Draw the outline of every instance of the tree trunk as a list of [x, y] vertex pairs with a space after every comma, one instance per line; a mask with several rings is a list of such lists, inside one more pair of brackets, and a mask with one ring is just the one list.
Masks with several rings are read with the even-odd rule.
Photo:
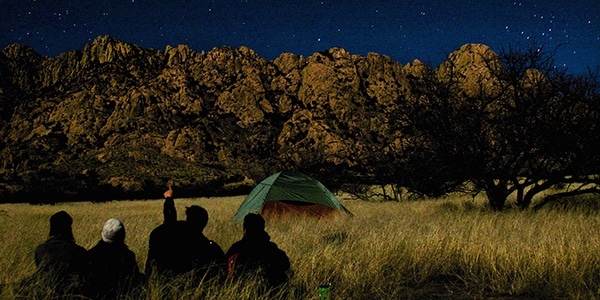
[[531, 205], [533, 198], [534, 197], [536, 193], [531, 193], [532, 192], [525, 194], [525, 195], [522, 202], [520, 203], [518, 203], [518, 205], [521, 210], [525, 210], [526, 209]]
[[507, 190], [506, 185], [503, 181], [496, 183], [492, 180], [486, 180], [485, 187], [485, 192], [489, 203], [491, 208], [496, 211], [502, 211], [506, 202], [508, 194]]
[[501, 193], [499, 193], [495, 191], [486, 191], [486, 194], [491, 208], [496, 211], [502, 211], [504, 207], [504, 205], [506, 201], [506, 197]]

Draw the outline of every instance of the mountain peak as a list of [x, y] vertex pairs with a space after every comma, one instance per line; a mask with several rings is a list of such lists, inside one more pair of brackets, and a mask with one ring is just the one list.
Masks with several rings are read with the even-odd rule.
[[14, 44], [10, 44], [3, 49], [2, 53], [9, 59], [13, 59], [17, 60], [20, 58], [26, 57], [33, 58], [41, 58], [43, 57], [36, 52], [35, 52], [33, 48], [28, 46], [23, 45], [18, 43], [12, 43]]
[[90, 61], [98, 61], [99, 63], [112, 62], [119, 60], [124, 60], [133, 55], [144, 52], [144, 49], [134, 44], [130, 44], [113, 38], [107, 35], [100, 35], [89, 44], [84, 47], [83, 51]]

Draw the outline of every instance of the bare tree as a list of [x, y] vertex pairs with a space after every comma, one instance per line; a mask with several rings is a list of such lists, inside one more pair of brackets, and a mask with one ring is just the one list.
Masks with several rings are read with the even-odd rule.
[[[547, 199], [583, 193], [598, 193], [598, 149], [599, 85], [597, 73], [579, 76], [573, 76], [554, 66], [553, 59], [554, 53], [533, 45], [526, 47], [510, 46], [497, 55], [485, 50], [472, 51], [468, 61], [454, 53], [435, 72], [412, 81], [413, 101], [409, 101], [401, 115], [406, 118], [404, 132], [412, 136], [415, 155], [412, 164], [436, 177], [429, 182], [441, 181], [456, 189], [460, 182], [472, 182], [475, 189], [474, 193], [485, 192], [491, 208], [502, 211], [509, 196], [515, 193], [518, 206], [523, 209], [530, 207], [535, 196], [566, 184], [577, 188], [566, 192], [555, 192]], [[419, 157], [418, 153], [427, 153], [427, 157]]]

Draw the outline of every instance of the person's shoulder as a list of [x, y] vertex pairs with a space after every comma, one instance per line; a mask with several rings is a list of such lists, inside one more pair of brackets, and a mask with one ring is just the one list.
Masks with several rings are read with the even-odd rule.
[[177, 229], [177, 230], [190, 231], [194, 228], [193, 227], [189, 222], [183, 220], [179, 220], [174, 223], [173, 222], [173, 227]]
[[46, 244], [45, 242], [36, 246], [34, 253], [36, 260], [36, 261], [45, 255], [48, 251], [48, 249]]
[[235, 242], [231, 245], [226, 253], [226, 256], [230, 256], [243, 250], [244, 247], [242, 246], [244, 245], [242, 240], [238, 240], [240, 241]]
[[268, 243], [271, 247], [278, 248], [280, 247], [276, 244], [276, 243], [272, 241], [268, 241]]
[[239, 240], [235, 242], [231, 245], [230, 249], [231, 248], [238, 247], [242, 247], [245, 243], [245, 241], [243, 240]]
[[168, 235], [172, 231], [171, 226], [172, 228], [172, 224], [164, 224], [164, 223], [156, 227], [151, 231], [150, 235], [151, 239], [153, 237]]
[[89, 253], [93, 253], [97, 252], [101, 250], [103, 246], [102, 240], [100, 240], [93, 246], [89, 249], [86, 251]]
[[131, 260], [135, 261], [136, 259], [136, 254], [132, 250], [125, 246], [126, 247], [123, 247], [121, 251], [123, 256], [128, 260], [131, 261]]
[[45, 241], [41, 243], [36, 246], [36, 251], [42, 250], [43, 249], [47, 247], [47, 241]]
[[221, 246], [216, 242], [212, 240], [209, 240], [208, 243], [208, 247], [210, 247], [213, 251], [217, 251], [221, 253], [223, 253], [223, 250]]
[[154, 228], [151, 232], [151, 234], [158, 232], [160, 232], [164, 230], [166, 226], [166, 224], [162, 223], [164, 224], [161, 224]]
[[271, 241], [269, 241], [268, 244], [268, 249], [270, 250], [269, 252], [273, 253], [282, 254], [287, 256], [287, 255], [284, 250], [283, 250], [275, 243]]
[[121, 252], [135, 255], [135, 253], [130, 249], [128, 245], [124, 243], [120, 243], [119, 246], [119, 248]]
[[73, 241], [72, 244], [72, 246], [73, 248], [78, 250], [79, 251], [87, 252], [87, 250], [82, 246], [78, 244]]
[[40, 247], [54, 249], [71, 249], [87, 251], [83, 247], [77, 244], [74, 240], [66, 239], [51, 238], [42, 244], [37, 247]]
[[57, 249], [64, 248], [64, 247], [63, 243], [59, 240], [52, 238], [49, 239], [41, 243], [37, 246], [35, 251], [36, 253], [53, 252]]

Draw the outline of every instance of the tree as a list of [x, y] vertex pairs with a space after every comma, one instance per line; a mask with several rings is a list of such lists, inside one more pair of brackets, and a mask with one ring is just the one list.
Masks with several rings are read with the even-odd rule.
[[394, 113], [396, 121], [392, 131], [399, 132], [402, 137], [402, 146], [393, 151], [396, 174], [406, 174], [402, 176], [397, 176], [395, 183], [406, 188], [411, 192], [432, 197], [441, 195], [451, 192], [464, 190], [464, 184], [469, 178], [464, 170], [466, 165], [455, 163], [467, 161], [463, 156], [468, 154], [462, 141], [475, 139], [469, 134], [481, 130], [473, 127], [482, 124], [478, 120], [470, 121], [473, 117], [480, 117], [476, 114], [472, 114], [453, 90], [457, 77], [449, 81], [441, 80], [436, 71], [424, 65], [417, 72], [407, 75], [408, 92]]
[[[546, 52], [544, 48], [532, 44], [527, 48], [510, 46], [498, 55], [504, 68], [491, 68], [489, 61], [485, 64], [502, 87], [501, 99], [504, 109], [499, 122], [494, 127], [502, 138], [498, 140], [506, 145], [506, 151], [500, 152], [504, 160], [487, 160], [494, 165], [504, 162], [502, 177], [483, 177], [478, 184], [484, 189], [495, 209], [502, 209], [504, 203], [509, 195], [516, 191], [516, 203], [522, 210], [531, 206], [534, 197], [544, 192], [550, 194], [545, 199], [555, 199], [561, 196], [598, 192], [596, 174], [598, 174], [596, 159], [599, 133], [597, 129], [598, 113], [597, 104], [599, 87], [597, 77], [593, 74], [575, 76], [567, 74], [565, 69], [556, 68], [553, 59], [555, 51]], [[555, 192], [561, 187], [567, 184], [573, 189], [566, 192]], [[490, 196], [489, 191], [500, 193]], [[541, 204], [548, 202], [542, 198]]]
[[491, 208], [502, 211], [509, 196], [516, 192], [517, 204], [522, 209], [531, 206], [533, 197], [545, 191], [568, 184], [577, 188], [566, 193], [554, 193], [552, 197], [599, 191], [597, 187], [598, 162], [598, 96], [599, 86], [597, 77], [592, 74], [576, 77], [569, 75], [563, 70], [554, 67], [553, 54], [532, 45], [527, 48], [511, 47], [496, 55], [486, 47], [479, 45], [471, 45], [449, 55], [448, 60], [441, 64], [435, 74], [429, 74], [425, 84], [413, 79], [413, 101], [406, 105], [402, 115], [406, 117], [404, 132], [413, 137], [415, 153], [428, 153], [429, 158], [425, 164], [420, 159], [412, 160], [412, 164], [427, 172], [433, 172], [439, 181], [458, 187], [460, 182], [473, 182], [474, 193], [485, 192]]

